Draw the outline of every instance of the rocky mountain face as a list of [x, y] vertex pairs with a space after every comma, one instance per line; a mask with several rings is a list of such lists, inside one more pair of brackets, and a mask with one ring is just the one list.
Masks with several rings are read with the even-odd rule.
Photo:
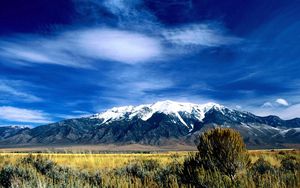
[[219, 126], [232, 128], [238, 130], [243, 137], [248, 147], [281, 147], [285, 144], [300, 144], [300, 119], [296, 118], [291, 120], [283, 120], [276, 116], [260, 117], [250, 113], [230, 109], [218, 104], [212, 103], [202, 104], [180, 103], [172, 101], [161, 101], [153, 104], [136, 106], [129, 106], [114, 108], [108, 110], [102, 113], [96, 114], [90, 117], [65, 120], [60, 122], [36, 127], [31, 129], [27, 128], [5, 127], [0, 128], [0, 145], [59, 145], [66, 144], [70, 145], [75, 144], [130, 144], [135, 143], [151, 145], [169, 145], [182, 144], [195, 145], [196, 137], [202, 132], [208, 129]]

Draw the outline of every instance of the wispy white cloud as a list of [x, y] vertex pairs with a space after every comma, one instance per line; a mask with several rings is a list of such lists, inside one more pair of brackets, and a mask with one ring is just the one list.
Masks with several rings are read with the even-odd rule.
[[27, 61], [32, 62], [50, 63], [54, 63], [54, 61], [49, 57], [45, 54], [38, 52], [40, 51], [35, 51], [31, 49], [22, 48], [25, 46], [23, 46], [12, 45], [5, 48], [4, 46], [5, 53], [3, 53], [4, 55], [8, 57], [11, 56], [15, 59]]
[[280, 108], [289, 106], [289, 104], [287, 100], [282, 98], [277, 98], [276, 100], [272, 101], [268, 101], [262, 104], [264, 105], [260, 106], [263, 108]]
[[77, 110], [75, 110], [70, 113], [72, 114], [55, 114], [54, 116], [58, 118], [67, 119], [79, 118], [88, 117], [92, 115], [93, 113], [85, 111]]
[[33, 126], [32, 125], [22, 124], [17, 124], [11, 123], [13, 124], [0, 124], [0, 127], [9, 127], [24, 128], [33, 128]]
[[300, 104], [296, 104], [292, 105], [285, 109], [281, 112], [280, 116], [286, 119], [289, 119], [297, 117], [300, 118]]
[[[94, 110], [97, 112], [104, 110], [102, 104], [105, 100], [105, 103], [112, 105], [107, 107], [111, 107], [123, 105], [135, 105], [143, 103], [150, 103], [163, 97], [156, 94], [156, 93], [173, 87], [174, 85], [173, 81], [157, 76], [154, 78], [149, 78], [139, 74], [132, 71], [130, 75], [122, 75], [120, 72], [116, 80], [111, 83], [112, 86], [109, 90], [101, 91], [102, 95], [101, 97], [96, 97], [94, 100]], [[113, 77], [118, 73], [110, 75]], [[149, 72], [149, 77], [151, 77], [150, 74]], [[98, 102], [102, 100], [103, 102]]]
[[279, 99], [276, 99], [276, 103], [283, 106], [288, 106], [289, 104], [287, 101], [287, 100], [281, 98], [277, 98]]
[[163, 35], [166, 39], [168, 41], [174, 44], [182, 46], [192, 46], [213, 47], [217, 47], [219, 46], [235, 44], [241, 42], [242, 39], [226, 34], [220, 27], [216, 25], [204, 24], [194, 24], [192, 25], [188, 25], [173, 29], [167, 30], [163, 33]]
[[264, 103], [262, 103], [264, 104], [260, 106], [263, 108], [283, 108], [289, 106], [289, 104], [287, 100], [282, 98], [279, 98], [273, 101], [268, 101]]
[[130, 15], [130, 11], [137, 5], [141, 3], [141, 1], [139, 0], [105, 0], [103, 2], [103, 4], [108, 10], [116, 15]]
[[264, 116], [272, 115], [276, 115], [284, 119], [300, 118], [300, 103], [292, 105], [285, 107], [287, 108], [278, 108], [274, 107], [266, 108], [255, 108], [249, 110], [257, 115]]
[[106, 28], [95, 28], [93, 29], [85, 29], [73, 31], [66, 31], [50, 38], [45, 38], [41, 36], [29, 36], [15, 37], [13, 41], [8, 39], [0, 41], [0, 56], [13, 60], [12, 62], [57, 64], [67, 66], [80, 67], [87, 68], [92, 67], [95, 62], [94, 60], [102, 60], [115, 61], [123, 63], [132, 64], [150, 61], [162, 56], [162, 46], [159, 39], [140, 33], [116, 29]]
[[72, 44], [69, 44], [59, 38], [55, 37], [51, 39], [47, 39], [42, 37], [38, 35], [34, 36], [30, 35], [31, 36], [15, 36], [13, 40], [8, 39], [1, 41], [0, 39], [0, 57], [2, 56], [6, 61], [8, 63], [13, 63], [22, 65], [43, 64], [53, 64], [66, 66], [70, 67], [91, 68], [91, 64], [83, 62], [78, 55], [76, 59], [76, 56], [71, 53], [68, 48], [72, 49]]
[[261, 106], [264, 108], [268, 108], [273, 107], [273, 104], [270, 102], [266, 102]]
[[[135, 30], [152, 31], [157, 29], [157, 31], [159, 30], [158, 26], [161, 25], [153, 13], [146, 8], [143, 0], [100, 0], [102, 1], [96, 0], [86, 0], [82, 1], [78, 1], [74, 4], [76, 12], [80, 15], [80, 17], [86, 21], [91, 23], [104, 24], [110, 23], [119, 28], [125, 29], [128, 28]], [[107, 20], [105, 16], [104, 17], [102, 13], [104, 9], [112, 16]]]
[[60, 114], [56, 115], [56, 117], [64, 119], [68, 119], [81, 118], [92, 116], [94, 114]]
[[[77, 46], [80, 50], [78, 52], [87, 57], [109, 60], [132, 64], [152, 60], [161, 56], [163, 51], [161, 46], [160, 41], [155, 38], [142, 34], [133, 32], [107, 29], [94, 30], [90, 30], [79, 32], [75, 35], [71, 34], [68, 38]], [[71, 35], [76, 37], [72, 39]]]
[[277, 100], [265, 102], [262, 106], [258, 107], [252, 107], [248, 108], [248, 110], [256, 114], [261, 116], [276, 115], [284, 119], [290, 119], [299, 117], [300, 119], [300, 104], [298, 103], [293, 103], [295, 104], [289, 103], [286, 99], [280, 98], [275, 99]]
[[[241, 39], [237, 37], [231, 36], [226, 33], [223, 28], [217, 25], [205, 24], [196, 24], [184, 26], [178, 28], [166, 29], [165, 27], [156, 25], [151, 23], [147, 32], [142, 29], [128, 29], [126, 30], [121, 27], [114, 28], [102, 27], [64, 31], [56, 34], [56, 36], [48, 37], [37, 35], [26, 35], [0, 39], [0, 56], [10, 61], [10, 63], [33, 64], [54, 64], [73, 67], [86, 68], [91, 68], [96, 66], [97, 60], [114, 61], [129, 64], [134, 64], [168, 59], [171, 55], [176, 56], [193, 53], [189, 48], [197, 49], [210, 48], [239, 43]], [[110, 9], [118, 9], [111, 11], [123, 10], [124, 7], [110, 7]], [[181, 53], [188, 47], [187, 53]]]
[[72, 113], [77, 114], [91, 114], [91, 113], [87, 111], [75, 110], [73, 111], [72, 112]]
[[0, 80], [0, 98], [4, 99], [11, 101], [11, 100], [27, 102], [38, 102], [42, 101], [42, 99], [38, 97], [27, 92], [24, 92], [23, 90], [23, 86], [21, 85], [25, 85], [27, 84], [21, 81], [7, 80]]
[[133, 89], [139, 92], [143, 92], [147, 91], [152, 90], [152, 91], [157, 90], [169, 88], [173, 86], [173, 83], [171, 81], [167, 80], [150, 80], [146, 81], [137, 81], [129, 83], [127, 88], [135, 88]]
[[32, 110], [28, 109], [20, 108], [9, 106], [1, 106], [0, 109], [0, 119], [12, 122], [27, 123], [50, 123], [51, 121], [51, 120], [48, 115], [42, 111], [36, 110]]
[[193, 53], [190, 47], [197, 49], [210, 48], [239, 43], [243, 40], [231, 35], [226, 31], [225, 27], [212, 21], [204, 23], [195, 23], [173, 28], [168, 28], [161, 23], [152, 12], [145, 8], [144, 2], [140, 0], [106, 0], [102, 1], [92, 0], [74, 2], [75, 9], [81, 16], [88, 17], [100, 21], [104, 19], [100, 13], [105, 9], [113, 16], [114, 22], [113, 26], [107, 26], [110, 21], [105, 20], [95, 28], [86, 28], [80, 27], [75, 30], [69, 30], [61, 31], [50, 37], [35, 35], [14, 36], [6, 39], [4, 38], [0, 39], [0, 56], [10, 59], [12, 63], [33, 64], [33, 63], [54, 64], [73, 67], [86, 68], [93, 68], [100, 60], [115, 61], [128, 64], [133, 64], [156, 61]]
[[242, 110], [242, 106], [238, 105], [237, 106], [236, 104], [235, 109], [240, 110]]

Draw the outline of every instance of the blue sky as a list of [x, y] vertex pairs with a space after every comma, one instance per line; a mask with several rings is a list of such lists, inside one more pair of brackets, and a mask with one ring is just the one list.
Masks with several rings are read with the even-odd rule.
[[183, 102], [203, 103], [213, 101], [236, 109], [249, 111], [259, 115], [275, 114], [285, 119], [300, 117], [300, 0], [294, 0], [247, 0], [243, 1], [199, 0], [167, 0], [163, 1], [151, 0], [51, 0], [33, 0], [29, 2], [20, 0], [0, 1], [0, 125], [38, 125], [61, 120], [67, 118], [78, 117], [102, 111], [113, 106], [134, 105], [168, 99]]

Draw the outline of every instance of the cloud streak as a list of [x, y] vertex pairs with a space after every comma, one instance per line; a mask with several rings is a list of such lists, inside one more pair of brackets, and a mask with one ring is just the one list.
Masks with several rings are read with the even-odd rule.
[[[73, 33], [65, 35], [71, 41], [68, 43], [72, 43], [79, 48], [78, 52], [85, 56], [92, 58], [100, 59], [109, 60], [131, 64], [142, 62], [146, 62], [152, 60], [161, 56], [162, 51], [162, 47], [159, 40], [158, 40], [153, 37], [148, 37], [147, 35], [133, 32], [116, 30], [112, 29], [97, 29], [93, 30], [82, 31], [74, 34]], [[76, 36], [73, 39], [72, 36]]]
[[173, 29], [167, 30], [163, 32], [163, 36], [167, 39], [166, 40], [176, 45], [185, 46], [192, 46], [213, 47], [217, 47], [221, 46], [226, 45], [236, 44], [242, 41], [240, 38], [227, 35], [224, 32], [220, 27], [216, 25], [204, 24], [194, 24], [192, 25], [188, 25]]
[[59, 33], [55, 36], [49, 37], [44, 37], [39, 35], [15, 36], [13, 40], [9, 38], [0, 40], [1, 58], [9, 59], [11, 63], [34, 64], [53, 64], [73, 67], [86, 68], [94, 67], [100, 60], [105, 61], [113, 61], [128, 64], [134, 64], [148, 62], [152, 62], [168, 58], [168, 52], [175, 50], [172, 54], [179, 55], [178, 49], [173, 49], [172, 46], [163, 44], [173, 44], [183, 48], [191, 46], [198, 48], [209, 48], [238, 43], [241, 39], [223, 34], [218, 27], [214, 28], [207, 25], [200, 24], [171, 29], [160, 28], [162, 34], [145, 34], [142, 30], [141, 32], [112, 28], [101, 27], [99, 28], [72, 30]]
[[147, 35], [135, 32], [108, 28], [95, 28], [93, 29], [86, 29], [71, 31], [66, 31], [56, 36], [48, 38], [45, 38], [41, 36], [27, 36], [17, 37], [13, 40], [8, 40], [0, 42], [1, 56], [10, 59], [14, 62], [33, 63], [39, 63], [54, 64], [77, 67], [92, 67], [96, 60], [115, 61], [128, 64], [132, 64], [150, 61], [162, 56], [163, 51], [160, 42], [157, 38], [148, 36]]
[[279, 98], [277, 100], [276, 98], [276, 103], [283, 106], [288, 106], [289, 104], [285, 99]]
[[298, 103], [296, 104], [295, 104], [288, 106], [284, 108], [277, 108], [273, 106], [270, 107], [270, 106], [262, 108], [254, 108], [249, 110], [253, 112], [257, 115], [264, 116], [272, 115], [276, 115], [280, 117], [281, 118], [286, 119], [290, 119], [298, 117], [300, 117], [300, 104]]
[[26, 92], [22, 91], [22, 85], [26, 85], [26, 83], [20, 81], [4, 80], [0, 80], [0, 98], [3, 100], [11, 100], [27, 102], [41, 102], [42, 100], [42, 99], [36, 96]]
[[9, 106], [1, 106], [0, 109], [0, 119], [5, 120], [10, 122], [27, 123], [50, 123], [51, 121], [48, 114], [38, 110], [32, 110], [20, 108]]
[[282, 98], [278, 98], [275, 100], [266, 102], [262, 105], [259, 107], [257, 107], [253, 106], [248, 109], [258, 115], [262, 116], [275, 115], [280, 117], [284, 119], [290, 119], [298, 117], [300, 117], [300, 105], [298, 102], [294, 103], [289, 103], [286, 99]]

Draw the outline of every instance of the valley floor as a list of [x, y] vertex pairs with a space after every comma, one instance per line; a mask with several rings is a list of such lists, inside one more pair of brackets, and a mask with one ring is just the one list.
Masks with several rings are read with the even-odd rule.
[[[30, 153], [30, 148], [19, 150], [15, 148], [12, 150], [2, 149], [0, 153], [0, 187], [100, 187], [186, 187], [190, 186], [179, 182], [181, 177], [181, 168], [185, 160], [193, 151], [146, 151], [132, 150], [129, 152], [122, 152], [116, 150], [105, 153], [95, 153], [98, 148], [90, 145], [90, 148], [85, 147], [60, 148], [65, 153], [56, 153], [49, 150], [46, 152], [40, 152], [42, 148], [34, 148], [41, 153], [36, 152]], [[282, 170], [282, 160], [291, 157], [296, 161], [300, 162], [300, 150], [288, 149], [290, 150], [249, 150], [252, 165], [255, 166], [257, 161], [262, 158], [270, 165], [262, 164], [264, 168], [272, 168], [270, 172], [275, 173], [267, 176], [257, 176], [264, 179], [253, 179], [251, 175], [242, 176], [241, 183], [248, 187], [256, 187], [255, 183], [267, 183], [273, 187], [284, 187], [290, 185], [286, 187], [296, 187], [300, 184], [299, 171], [294, 172], [290, 171]], [[217, 182], [218, 175], [213, 174], [208, 176], [212, 178], [212, 182]], [[255, 173], [254, 168], [249, 168], [251, 173]], [[87, 148], [91, 151], [87, 152]]]
[[[6, 151], [0, 151], [0, 165], [11, 163], [12, 164], [16, 163], [20, 159], [21, 159], [30, 155], [35, 156], [40, 156], [50, 160], [54, 162], [59, 165], [64, 165], [70, 167], [74, 167], [78, 169], [86, 170], [91, 171], [102, 169], [111, 169], [128, 165], [132, 162], [148, 160], [152, 160], [156, 161], [162, 165], [167, 165], [175, 160], [182, 163], [185, 157], [190, 153], [194, 153], [196, 151], [141, 151], [135, 150], [137, 151], [117, 152], [112, 152], [112, 151], [105, 153], [96, 153], [79, 151], [76, 147], [76, 150], [69, 151], [65, 150], [65, 153], [55, 152], [57, 153], [49, 152], [51, 151], [40, 153], [42, 152], [35, 152], [31, 153], [24, 151], [19, 151], [15, 150], [10, 152]], [[248, 151], [250, 155], [252, 163], [255, 163], [261, 157], [275, 166], [280, 166], [281, 159], [288, 155], [292, 155], [300, 160], [300, 150], [288, 149], [277, 149], [275, 150], [250, 150]]]
[[87, 153], [91, 152], [94, 153], [98, 153], [109, 152], [113, 153], [120, 152], [140, 152], [138, 153], [145, 152], [153, 152], [158, 151], [156, 152], [177, 151], [195, 151], [197, 150], [196, 146], [186, 145], [172, 145], [156, 146], [136, 144], [124, 145], [116, 145], [111, 144], [107, 145], [68, 145], [52, 146], [54, 145], [48, 146], [0, 146], [0, 152], [38, 152], [49, 153], [53, 152], [58, 153], [83, 153], [81, 152]]

